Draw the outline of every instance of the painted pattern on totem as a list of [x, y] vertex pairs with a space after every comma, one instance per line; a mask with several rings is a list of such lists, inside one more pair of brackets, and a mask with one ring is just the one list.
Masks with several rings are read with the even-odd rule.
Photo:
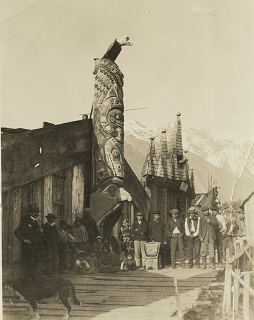
[[124, 158], [124, 120], [123, 89], [123, 75], [117, 65], [109, 59], [95, 59], [95, 79], [94, 92], [93, 115], [94, 134], [98, 144], [100, 152], [95, 154], [96, 162], [96, 176], [97, 174], [96, 185], [110, 178], [115, 177], [121, 179], [117, 182], [123, 184], [124, 168], [123, 162]]

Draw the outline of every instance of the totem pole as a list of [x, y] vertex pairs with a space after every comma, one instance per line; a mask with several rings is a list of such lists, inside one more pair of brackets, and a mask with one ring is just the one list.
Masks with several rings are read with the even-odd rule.
[[125, 37], [120, 40], [115, 40], [101, 59], [95, 59], [95, 69], [94, 71], [95, 77], [93, 111], [93, 126], [94, 130], [93, 141], [93, 171], [93, 187], [99, 187], [108, 195], [113, 196], [119, 188], [123, 186], [124, 169], [124, 119], [123, 88], [123, 75], [118, 66], [114, 61], [122, 50], [122, 46], [131, 46], [129, 37]]

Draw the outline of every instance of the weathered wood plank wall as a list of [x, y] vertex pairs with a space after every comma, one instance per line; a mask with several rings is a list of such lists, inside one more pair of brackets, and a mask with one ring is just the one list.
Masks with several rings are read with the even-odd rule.
[[81, 163], [73, 167], [73, 171], [72, 190], [72, 222], [74, 222], [74, 221], [77, 216], [82, 217], [83, 217], [84, 201], [84, 163]]

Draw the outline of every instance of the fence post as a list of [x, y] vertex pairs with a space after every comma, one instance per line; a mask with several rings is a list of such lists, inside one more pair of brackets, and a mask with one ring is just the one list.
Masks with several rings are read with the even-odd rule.
[[225, 275], [224, 290], [223, 297], [222, 308], [223, 312], [225, 312], [226, 306], [226, 299], [227, 287], [228, 271], [228, 263], [226, 263], [225, 271]]
[[183, 320], [183, 314], [181, 305], [180, 301], [180, 297], [178, 289], [177, 277], [176, 279], [175, 277], [174, 282], [174, 288], [176, 301], [177, 305], [179, 320]]
[[[249, 293], [248, 289], [244, 287], [243, 300], [243, 310], [244, 320], [250, 320], [249, 305]], [[250, 283], [250, 273], [246, 273], [245, 275], [244, 273], [244, 281], [248, 286]]]
[[[233, 308], [234, 312], [238, 312], [239, 300], [239, 281], [234, 278], [234, 299]], [[237, 277], [238, 276], [239, 278], [240, 274], [240, 269], [235, 269], [234, 271]]]
[[232, 264], [228, 264], [227, 277], [227, 282], [225, 287], [226, 291], [226, 298], [225, 296], [226, 304], [226, 312], [227, 314], [230, 310], [231, 306], [231, 288], [232, 290], [231, 276]]

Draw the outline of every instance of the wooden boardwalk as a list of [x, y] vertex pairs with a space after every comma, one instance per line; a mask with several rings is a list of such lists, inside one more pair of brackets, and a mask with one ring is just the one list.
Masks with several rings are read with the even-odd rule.
[[[87, 319], [110, 320], [154, 320], [177, 319], [177, 316], [172, 316], [177, 309], [174, 294], [173, 282], [174, 278], [178, 279], [179, 290], [181, 302], [183, 309], [190, 307], [195, 302], [202, 287], [213, 280], [219, 270], [182, 269], [165, 269], [154, 271], [146, 271], [118, 272], [114, 274], [101, 274], [85, 276], [70, 274], [64, 276], [73, 282], [76, 289], [76, 294], [82, 305], [80, 307], [72, 305], [72, 309], [70, 319], [75, 320]], [[23, 320], [28, 319], [27, 304], [9, 291], [3, 289], [3, 320]], [[54, 301], [48, 301], [43, 303], [39, 303], [39, 312], [42, 319], [56, 320], [61, 319], [65, 312], [63, 305]]]

